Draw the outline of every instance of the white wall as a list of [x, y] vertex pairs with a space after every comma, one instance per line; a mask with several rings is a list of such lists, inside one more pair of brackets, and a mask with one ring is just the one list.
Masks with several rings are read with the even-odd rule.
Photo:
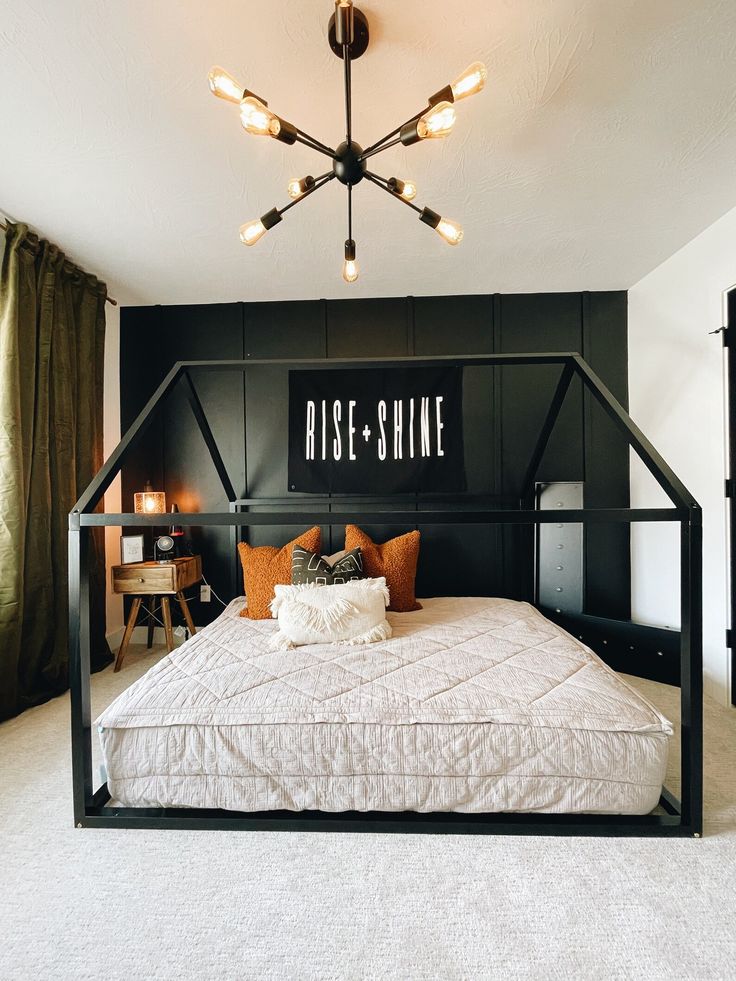
[[[704, 669], [706, 690], [727, 705], [729, 701], [729, 658], [725, 643], [727, 620], [727, 529], [724, 497], [725, 453], [723, 350], [720, 335], [708, 336], [722, 325], [722, 292], [736, 282], [736, 212], [734, 208], [629, 290], [629, 369], [630, 413], [703, 507], [704, 575], [703, 579]], [[679, 626], [679, 545], [675, 529], [651, 524], [632, 527], [632, 617], [642, 623]], [[666, 498], [637, 461], [632, 461], [632, 507], [666, 505]]]
[[[120, 386], [119, 371], [120, 307], [106, 304], [106, 332], [104, 378], [104, 458], [108, 458], [120, 439]], [[114, 651], [120, 643], [123, 622], [123, 610], [122, 597], [111, 592], [110, 585], [110, 567], [120, 562], [120, 529], [108, 526], [105, 530], [107, 591], [106, 596], [107, 636]], [[118, 476], [104, 496], [104, 509], [108, 512], [121, 512], [120, 476]]]

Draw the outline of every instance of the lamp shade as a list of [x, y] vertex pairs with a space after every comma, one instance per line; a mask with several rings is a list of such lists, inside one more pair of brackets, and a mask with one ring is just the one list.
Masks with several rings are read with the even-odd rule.
[[166, 512], [166, 501], [165, 492], [161, 491], [154, 491], [150, 481], [147, 481], [143, 491], [135, 493], [134, 498], [134, 509], [135, 513], [145, 513], [150, 514]]
[[[184, 533], [182, 525], [172, 524], [169, 528], [169, 536], [174, 537], [183, 537]], [[172, 516], [179, 513], [179, 509], [177, 503], [173, 503], [170, 509], [170, 513]], [[172, 517], [172, 521], [176, 519]]]

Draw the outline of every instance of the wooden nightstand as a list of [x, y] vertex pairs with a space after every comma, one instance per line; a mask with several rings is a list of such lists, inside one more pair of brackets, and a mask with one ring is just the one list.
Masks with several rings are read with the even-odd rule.
[[[152, 561], [113, 566], [112, 571], [112, 587], [114, 592], [134, 596], [133, 602], [115, 664], [114, 671], [120, 671], [140, 610], [143, 597], [160, 597], [161, 606], [168, 652], [174, 648], [170, 604], [170, 595], [178, 600], [189, 631], [193, 636], [196, 632], [183, 591], [201, 580], [201, 556], [190, 556], [161, 563]], [[151, 605], [148, 609], [148, 645], [150, 648], [153, 634], [153, 617]]]

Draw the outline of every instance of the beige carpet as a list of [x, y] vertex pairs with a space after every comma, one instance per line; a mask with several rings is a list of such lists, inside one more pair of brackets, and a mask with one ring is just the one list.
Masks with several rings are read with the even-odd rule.
[[[67, 697], [61, 697], [0, 727], [0, 979], [196, 979], [202, 981], [233, 979], [501, 979], [715, 979], [736, 978], [736, 712], [706, 703], [706, 836], [703, 840], [595, 839], [74, 830], [71, 815]], [[124, 670], [115, 676], [110, 668], [93, 679], [94, 709], [100, 709], [152, 664], [154, 657], [132, 649]], [[673, 720], [676, 716], [677, 691], [650, 683], [636, 682]]]

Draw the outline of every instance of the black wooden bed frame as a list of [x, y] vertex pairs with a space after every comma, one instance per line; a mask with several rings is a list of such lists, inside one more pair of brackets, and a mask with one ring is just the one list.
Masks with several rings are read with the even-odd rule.
[[[415, 357], [337, 360], [269, 360], [176, 362], [69, 515], [69, 574], [71, 723], [74, 819], [76, 826], [163, 829], [215, 829], [492, 834], [656, 836], [702, 836], [702, 512], [697, 502], [583, 358], [576, 353], [540, 353], [420, 358]], [[228, 500], [229, 512], [177, 514], [177, 524], [184, 526], [229, 526], [234, 551], [242, 529], [250, 526], [365, 523], [384, 525], [417, 524], [418, 502], [422, 501], [421, 524], [494, 524], [535, 526], [559, 520], [559, 512], [535, 509], [535, 477], [572, 378], [579, 377], [590, 396], [596, 400], [669, 497], [673, 507], [644, 509], [618, 508], [565, 510], [565, 521], [585, 525], [598, 522], [676, 522], [680, 524], [681, 568], [681, 628], [679, 633], [588, 617], [602, 639], [623, 637], [629, 653], [635, 649], [632, 641], [659, 645], [662, 634], [679, 637], [679, 681], [681, 689], [681, 799], [664, 789], [657, 812], [645, 815], [501, 813], [467, 814], [452, 812], [427, 813], [280, 811], [245, 813], [214, 809], [112, 807], [106, 783], [93, 791], [90, 695], [90, 529], [101, 526], [142, 527], [160, 525], [161, 516], [129, 513], [107, 514], [94, 511], [163, 403], [177, 385], [183, 387]], [[191, 377], [200, 371], [247, 371], [260, 366], [328, 370], [409, 366], [439, 367], [448, 366], [507, 366], [558, 365], [562, 370], [527, 469], [517, 508], [490, 496], [461, 494], [452, 496], [416, 495], [238, 499], [225, 467]], [[298, 503], [299, 511], [283, 510]]]

